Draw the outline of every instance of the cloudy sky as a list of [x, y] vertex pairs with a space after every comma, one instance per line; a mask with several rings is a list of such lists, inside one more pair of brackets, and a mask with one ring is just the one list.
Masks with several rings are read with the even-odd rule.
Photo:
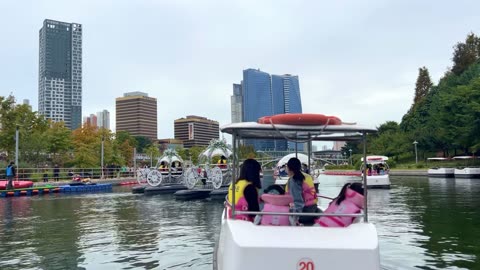
[[415, 81], [419, 67], [427, 66], [435, 83], [451, 64], [452, 47], [470, 32], [480, 34], [480, 1], [387, 1], [383, 0], [361, 1], [284, 1], [280, 0], [264, 1], [202, 1], [198, 0], [186, 1], [97, 0], [85, 1], [2, 1], [0, 7], [0, 95], [7, 95], [12, 91], [19, 101], [28, 97], [36, 111], [38, 99], [38, 32], [45, 18], [83, 24], [83, 115], [106, 109], [111, 112], [113, 128], [115, 121], [115, 98], [129, 91], [143, 91], [158, 99], [159, 138], [173, 138], [173, 120], [191, 114], [205, 116], [225, 124], [230, 122], [230, 97], [233, 83], [241, 82], [243, 68], [257, 68], [273, 74], [297, 74], [299, 78], [304, 112], [321, 113], [339, 116], [346, 121], [376, 126], [387, 120], [399, 121], [412, 102]]

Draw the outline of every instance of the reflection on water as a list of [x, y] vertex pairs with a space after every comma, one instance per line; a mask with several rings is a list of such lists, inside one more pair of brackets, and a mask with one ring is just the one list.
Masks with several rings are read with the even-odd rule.
[[[219, 232], [220, 217], [223, 205], [221, 201], [210, 201], [206, 200], [185, 202], [177, 201], [171, 195], [147, 196], [130, 194], [129, 187], [115, 189], [113, 193], [74, 195], [52, 195], [40, 197], [26, 197], [0, 199], [0, 269], [83, 269], [212, 269], [211, 265], [214, 240]], [[480, 180], [428, 178], [392, 178], [392, 188], [388, 190], [369, 190], [369, 217], [377, 226], [380, 243], [382, 269], [480, 269], [478, 240], [480, 235]], [[325, 196], [335, 197], [344, 183], [356, 180], [346, 177], [321, 176], [320, 193]], [[264, 187], [273, 182], [267, 172], [264, 182]], [[320, 205], [325, 208], [330, 201], [321, 198]]]

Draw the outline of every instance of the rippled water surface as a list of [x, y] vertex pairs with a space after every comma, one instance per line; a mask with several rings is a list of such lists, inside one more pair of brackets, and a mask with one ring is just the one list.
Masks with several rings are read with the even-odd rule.
[[[218, 234], [223, 202], [206, 200], [182, 202], [169, 195], [146, 196], [130, 193], [130, 187], [120, 187], [109, 193], [74, 195], [52, 195], [32, 197], [0, 198], [0, 269], [211, 269], [214, 240]], [[370, 220], [376, 224], [379, 236], [382, 268], [387, 269], [480, 269], [480, 180], [457, 179], [393, 178], [391, 190], [371, 190], [369, 194], [369, 206]], [[323, 195], [335, 196], [344, 182], [353, 178], [322, 176], [320, 189]], [[324, 206], [329, 202], [322, 200], [320, 205]]]

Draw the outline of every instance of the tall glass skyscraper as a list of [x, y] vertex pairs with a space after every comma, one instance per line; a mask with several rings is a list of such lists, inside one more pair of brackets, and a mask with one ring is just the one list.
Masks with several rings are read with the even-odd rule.
[[[301, 113], [302, 109], [300, 93], [298, 76], [286, 75], [271, 75], [262, 71], [254, 69], [248, 69], [243, 71], [242, 92], [242, 108], [243, 122], [255, 122], [260, 117], [286, 113]], [[246, 144], [254, 146], [255, 150], [273, 150], [280, 151], [293, 150], [295, 147], [295, 143], [288, 143], [284, 140], [269, 141], [263, 140], [246, 140]], [[303, 151], [303, 144], [298, 144], [298, 149]]]
[[47, 19], [43, 21], [43, 26], [39, 32], [39, 113], [54, 121], [64, 121], [66, 126], [71, 129], [75, 129], [81, 126], [82, 115], [82, 24], [61, 22]]

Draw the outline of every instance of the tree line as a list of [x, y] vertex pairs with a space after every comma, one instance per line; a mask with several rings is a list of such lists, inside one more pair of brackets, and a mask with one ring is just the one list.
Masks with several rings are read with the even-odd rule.
[[[415, 158], [413, 142], [417, 142], [419, 158], [423, 159], [431, 156], [450, 157], [457, 155], [478, 155], [480, 148], [480, 93], [480, 38], [471, 32], [465, 40], [456, 44], [453, 49], [452, 67], [448, 68], [437, 84], [433, 83], [426, 67], [419, 68], [414, 92], [413, 103], [400, 122], [388, 121], [378, 126], [378, 133], [368, 136], [369, 153], [371, 153], [393, 157], [395, 161], [407, 161]], [[349, 143], [343, 148], [344, 152], [351, 148], [355, 154], [361, 153], [361, 145], [354, 143]]]

